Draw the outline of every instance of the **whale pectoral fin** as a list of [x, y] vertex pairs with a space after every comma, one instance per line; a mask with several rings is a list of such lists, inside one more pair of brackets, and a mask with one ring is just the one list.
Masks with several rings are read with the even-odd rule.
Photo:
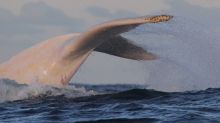
[[[148, 53], [143, 49], [130, 43], [128, 40], [123, 38], [119, 36], [120, 34], [128, 31], [133, 29], [142, 24], [149, 23], [153, 23], [164, 22], [169, 20], [173, 17], [172, 16], [166, 15], [158, 15], [160, 16], [143, 17], [127, 19], [121, 19], [112, 21], [98, 25], [92, 28], [91, 28], [79, 36], [73, 44], [67, 47], [68, 54], [67, 54], [65, 58], [69, 60], [75, 59], [94, 50], [96, 48], [97, 51], [103, 52], [114, 55], [126, 58], [135, 59], [154, 59], [155, 57], [152, 53]], [[110, 42], [110, 44], [114, 45], [114, 49], [111, 49], [110, 46], [108, 48], [108, 43], [104, 44], [102, 44], [106, 42], [104, 41]], [[116, 45], [121, 44], [118, 46]], [[119, 43], [116, 42], [118, 41]]]
[[116, 56], [129, 59], [136, 60], [153, 60], [157, 58], [156, 55], [152, 54], [153, 53], [148, 52], [144, 49], [143, 48], [136, 45], [132, 43], [127, 39], [119, 35], [120, 36], [113, 37], [103, 43], [95, 49], [93, 50], [95, 51], [105, 53], [107, 54]]

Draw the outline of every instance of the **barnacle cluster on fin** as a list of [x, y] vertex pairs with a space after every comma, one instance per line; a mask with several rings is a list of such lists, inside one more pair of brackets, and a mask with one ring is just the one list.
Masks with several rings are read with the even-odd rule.
[[174, 17], [170, 15], [160, 15], [158, 16], [154, 16], [145, 18], [145, 20], [151, 23], [155, 23], [168, 21]]

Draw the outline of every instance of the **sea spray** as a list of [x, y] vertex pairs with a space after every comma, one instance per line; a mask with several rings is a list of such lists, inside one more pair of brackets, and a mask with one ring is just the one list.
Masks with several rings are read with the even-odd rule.
[[159, 56], [159, 59], [154, 61], [149, 61], [143, 62], [145, 71], [146, 73], [145, 80], [148, 87], [158, 90], [167, 91], [178, 91], [197, 90], [209, 88], [216, 88], [220, 87], [220, 56], [219, 52], [220, 48], [220, 36], [215, 33], [218, 33], [213, 31], [206, 25], [202, 25], [197, 22], [180, 17], [175, 17], [174, 15], [174, 19], [169, 22], [165, 23], [155, 24], [148, 24], [139, 27], [135, 30], [125, 34], [125, 36], [140, 43], [141, 46], [143, 46], [149, 51]]

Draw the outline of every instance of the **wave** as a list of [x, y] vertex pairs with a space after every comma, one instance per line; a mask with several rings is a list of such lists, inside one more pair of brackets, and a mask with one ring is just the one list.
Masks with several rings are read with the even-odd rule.
[[19, 84], [14, 81], [6, 79], [1, 79], [0, 82], [0, 104], [1, 102], [10, 101], [25, 100], [34, 99], [40, 99], [51, 98], [55, 99], [62, 98], [62, 100], [69, 100], [73, 99], [73, 102], [81, 102], [97, 100], [121, 100], [119, 101], [128, 100], [132, 100], [149, 99], [165, 95], [169, 93], [152, 90], [149, 90], [145, 89], [141, 86], [137, 85], [105, 85], [95, 85], [71, 84], [62, 88], [57, 88], [49, 86], [42, 85], [37, 83], [32, 83], [29, 85], [23, 84]]
[[[85, 102], [100, 101], [104, 101], [108, 100], [109, 102], [114, 101], [124, 101], [141, 100], [160, 99], [164, 98], [167, 99], [170, 97], [181, 97], [181, 99], [189, 98], [190, 97], [194, 99], [196, 98], [201, 99], [203, 99], [203, 94], [206, 96], [212, 95], [211, 98], [214, 95], [219, 95], [220, 89], [220, 88], [211, 88], [204, 90], [198, 91], [174, 92], [165, 92], [153, 90], [150, 90], [137, 85], [91, 85], [71, 84], [65, 87], [61, 88], [56, 88], [54, 87], [41, 85], [37, 83], [33, 83], [29, 85], [21, 84], [17, 84], [15, 81], [3, 79], [1, 80], [0, 81], [0, 104], [1, 102], [21, 100], [39, 99], [58, 100], [56, 99], [68, 100], [74, 102]], [[197, 98], [193, 96], [198, 95]]]
[[91, 90], [87, 90], [83, 87], [67, 86], [66, 86], [62, 88], [57, 88], [49, 86], [42, 85], [38, 83], [31, 83], [30, 85], [20, 84], [16, 83], [15, 81], [4, 79], [0, 79], [0, 102], [10, 101], [21, 100], [39, 97], [55, 96], [59, 96], [62, 95], [68, 98], [73, 98], [83, 96], [87, 96], [97, 94], [95, 91]]
[[157, 91], [152, 90], [140, 89], [131, 89], [133, 90], [129, 90], [116, 93], [107, 94], [103, 94], [91, 96], [79, 97], [74, 99], [74, 101], [84, 102], [88, 101], [89, 102], [94, 100], [97, 101], [97, 100], [102, 101], [107, 101], [105, 100], [112, 101], [116, 100], [119, 101], [128, 101], [137, 100], [150, 99], [164, 96], [169, 94], [169, 93]]

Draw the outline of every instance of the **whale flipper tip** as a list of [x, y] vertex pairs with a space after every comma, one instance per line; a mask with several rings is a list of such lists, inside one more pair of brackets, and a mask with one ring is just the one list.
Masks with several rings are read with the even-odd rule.
[[145, 20], [149, 21], [151, 23], [155, 23], [168, 21], [174, 17], [171, 15], [159, 15], [157, 16], [146, 17]]

